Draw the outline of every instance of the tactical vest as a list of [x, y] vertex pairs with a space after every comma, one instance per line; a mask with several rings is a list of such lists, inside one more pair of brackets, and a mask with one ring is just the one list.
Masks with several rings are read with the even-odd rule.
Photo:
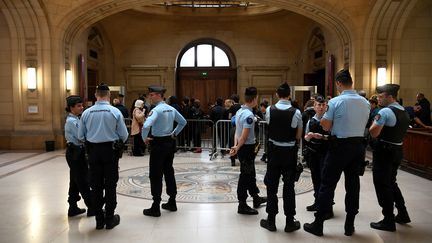
[[[329, 135], [329, 132], [325, 131], [320, 124], [320, 121], [317, 120], [313, 118], [312, 117], [309, 121], [309, 132], [322, 134], [323, 135]], [[327, 142], [327, 140], [319, 139], [312, 138], [310, 141], [314, 144], [322, 144]]]
[[279, 142], [291, 142], [296, 140], [296, 136], [297, 128], [291, 128], [292, 121], [296, 111], [296, 108], [292, 107], [286, 110], [277, 109], [275, 105], [272, 105], [270, 109], [270, 121], [268, 131], [269, 139]]
[[379, 140], [383, 140], [387, 142], [396, 143], [402, 143], [405, 135], [409, 126], [410, 119], [406, 111], [398, 109], [395, 107], [389, 106], [388, 108], [392, 110], [396, 117], [396, 123], [394, 127], [384, 126], [379, 136], [378, 137]]

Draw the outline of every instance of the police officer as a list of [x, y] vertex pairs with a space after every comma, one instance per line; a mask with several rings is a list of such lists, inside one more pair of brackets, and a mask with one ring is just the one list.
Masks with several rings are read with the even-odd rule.
[[277, 88], [277, 96], [279, 100], [276, 104], [267, 108], [266, 117], [268, 124], [268, 157], [267, 170], [264, 181], [267, 187], [267, 195], [268, 197], [266, 211], [268, 215], [267, 219], [262, 219], [260, 225], [270, 231], [276, 231], [275, 219], [278, 212], [278, 200], [277, 195], [281, 174], [284, 182], [283, 189], [283, 197], [284, 213], [286, 217], [286, 221], [285, 232], [292, 232], [300, 228], [300, 222], [294, 219], [296, 213], [295, 192], [294, 187], [297, 162], [297, 156], [298, 148], [296, 144], [301, 137], [303, 127], [301, 113], [298, 109], [294, 108], [289, 100], [290, 96], [290, 86], [285, 82]]
[[[146, 144], [150, 144], [151, 148], [149, 166], [149, 173], [153, 202], [151, 208], [143, 210], [143, 214], [147, 216], [159, 217], [161, 215], [160, 208], [162, 189], [162, 176], [165, 176], [166, 188], [169, 199], [167, 203], [162, 204], [162, 208], [171, 211], [177, 211], [176, 200], [177, 189], [173, 166], [173, 162], [176, 145], [176, 137], [187, 124], [185, 118], [174, 108], [163, 101], [163, 97], [166, 89], [158, 86], [149, 86], [149, 97], [152, 103], [155, 107], [150, 112], [148, 117], [144, 123], [142, 131], [142, 138]], [[151, 128], [152, 137], [147, 137]], [[173, 130], [174, 122], [178, 125]]]
[[238, 209], [238, 213], [241, 214], [251, 215], [258, 214], [258, 211], [247, 205], [246, 200], [248, 196], [247, 191], [253, 198], [253, 207], [258, 208], [261, 204], [266, 202], [267, 198], [258, 196], [259, 190], [256, 184], [255, 157], [255, 143], [254, 124], [255, 122], [252, 110], [257, 104], [257, 89], [254, 87], [248, 87], [245, 91], [245, 103], [236, 113], [236, 127], [234, 139], [234, 145], [230, 151], [230, 156], [238, 155], [240, 163], [240, 172], [237, 190], [237, 194], [239, 202]]
[[[306, 207], [307, 211], [317, 211], [317, 202], [316, 204], [321, 183], [321, 173], [325, 157], [328, 147], [328, 140], [329, 132], [325, 131], [320, 124], [320, 121], [325, 112], [327, 108], [327, 104], [325, 99], [320, 95], [315, 98], [313, 107], [316, 114], [307, 122], [305, 130], [305, 145], [308, 156], [307, 157], [307, 162], [310, 169], [313, 184], [314, 192], [314, 203], [311, 205]], [[331, 217], [333, 213], [330, 211], [328, 217]]]
[[[397, 103], [397, 94], [400, 86], [396, 84], [387, 84], [382, 86], [377, 87], [378, 99], [379, 105], [386, 108], [381, 109], [375, 117], [374, 121], [369, 130], [372, 137], [377, 139], [373, 152], [373, 180], [377, 197], [379, 204], [382, 208], [384, 219], [378, 222], [373, 222], [369, 225], [375, 229], [389, 231], [396, 231], [395, 222], [405, 224], [411, 222], [405, 204], [404, 198], [396, 181], [397, 170], [403, 158], [402, 154], [403, 150], [402, 148], [403, 140], [409, 125], [409, 117], [402, 106]], [[398, 214], [395, 218], [393, 211], [394, 204], [398, 210]]]
[[337, 73], [335, 77], [337, 89], [341, 94], [329, 101], [327, 110], [320, 122], [324, 130], [331, 131], [332, 138], [330, 142], [328, 151], [323, 165], [321, 185], [318, 196], [317, 201], [318, 210], [315, 214], [315, 222], [304, 224], [304, 230], [318, 236], [323, 236], [323, 223], [325, 216], [331, 209], [335, 189], [342, 173], [344, 171], [346, 193], [345, 198], [345, 210], [347, 214], [344, 227], [345, 231], [345, 235], [350, 236], [355, 232], [354, 223], [355, 215], [358, 213], [360, 184], [359, 179], [359, 165], [364, 162], [364, 155], [365, 151], [364, 140], [364, 131], [368, 118], [370, 107], [368, 101], [359, 95], [352, 88], [352, 79], [348, 70], [342, 70]]
[[87, 216], [94, 216], [94, 211], [92, 207], [91, 191], [88, 180], [88, 163], [85, 157], [84, 145], [78, 138], [78, 130], [80, 122], [78, 116], [83, 112], [83, 102], [80, 96], [73, 95], [66, 98], [67, 105], [66, 110], [68, 113], [65, 125], [65, 137], [67, 142], [66, 157], [67, 162], [70, 169], [69, 196], [68, 200], [69, 204], [68, 216], [70, 217], [78, 215], [86, 212], [86, 210], [78, 207], [77, 204], [81, 197], [79, 195], [80, 193], [88, 209]]
[[[106, 229], [111, 229], [120, 223], [120, 215], [114, 214], [117, 203], [116, 196], [116, 187], [119, 176], [118, 171], [118, 163], [122, 151], [121, 147], [128, 137], [128, 133], [123, 116], [118, 109], [110, 105], [110, 91], [108, 86], [103, 83], [97, 86], [95, 95], [97, 100], [93, 106], [83, 112], [79, 129], [79, 139], [86, 142], [91, 175], [91, 184], [93, 191], [94, 205], [96, 217], [96, 229], [103, 229], [106, 225]], [[102, 208], [105, 201], [105, 216]]]

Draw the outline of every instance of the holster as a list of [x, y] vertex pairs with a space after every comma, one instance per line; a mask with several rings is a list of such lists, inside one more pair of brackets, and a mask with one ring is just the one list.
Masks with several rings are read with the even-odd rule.
[[122, 158], [122, 157], [124, 150], [124, 142], [121, 140], [116, 140], [115, 142], [114, 140], [112, 147], [115, 153], [117, 154], [118, 158]]

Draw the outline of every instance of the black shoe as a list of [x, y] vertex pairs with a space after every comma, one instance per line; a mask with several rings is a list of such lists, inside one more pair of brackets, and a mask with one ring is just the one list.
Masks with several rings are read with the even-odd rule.
[[317, 211], [318, 209], [317, 205], [315, 204], [317, 203], [313, 203], [312, 205], [306, 207], [306, 210], [309, 211]]
[[397, 216], [396, 214], [395, 221], [396, 223], [401, 224], [406, 224], [411, 222], [410, 218], [407, 212], [399, 212]]
[[148, 209], [144, 209], [143, 212], [144, 215], [149, 216], [156, 217], [160, 217], [161, 215], [160, 209], [158, 208], [154, 208], [152, 205], [152, 207]]
[[105, 219], [103, 215], [100, 217], [96, 216], [96, 229], [99, 230], [103, 229], [105, 226]]
[[118, 224], [119, 226], [120, 220], [120, 216], [117, 214], [116, 213], [113, 217], [109, 218], [106, 219], [106, 229], [111, 229], [117, 226]]
[[344, 230], [345, 230], [344, 234], [347, 236], [352, 236], [355, 231], [355, 229], [354, 225], [344, 225]]
[[264, 197], [257, 196], [253, 197], [253, 207], [255, 208], [259, 208], [261, 204], [266, 203], [267, 201], [267, 197]]
[[68, 217], [72, 217], [77, 215], [82, 214], [86, 212], [86, 209], [82, 209], [78, 207], [69, 207], [68, 212]]
[[382, 220], [378, 222], [374, 222], [370, 223], [370, 227], [379, 230], [388, 231], [392, 232], [396, 231], [396, 227], [394, 222], [386, 222], [383, 220]]
[[305, 231], [315, 235], [318, 236], [323, 236], [323, 227], [322, 223], [320, 224], [315, 221], [311, 223], [305, 223], [303, 226], [303, 227]]
[[273, 232], [277, 230], [276, 227], [275, 222], [271, 222], [267, 219], [261, 219], [260, 224], [260, 226], [268, 230]]
[[300, 222], [294, 219], [294, 220], [287, 221], [284, 231], [288, 233], [295, 231], [299, 229], [300, 229]]
[[323, 219], [326, 220], [333, 218], [334, 216], [333, 210], [324, 214]]
[[258, 211], [250, 207], [245, 203], [240, 203], [238, 206], [238, 214], [253, 215], [257, 215], [258, 213]]
[[88, 208], [87, 213], [87, 217], [92, 217], [96, 215], [95, 210], [92, 208]]
[[169, 199], [167, 203], [164, 203], [161, 205], [162, 209], [168, 210], [171, 211], [177, 211], [176, 201], [174, 200]]

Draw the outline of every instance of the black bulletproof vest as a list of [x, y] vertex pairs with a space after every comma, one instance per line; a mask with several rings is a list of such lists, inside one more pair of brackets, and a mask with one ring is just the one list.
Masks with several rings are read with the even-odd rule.
[[291, 125], [293, 117], [296, 111], [296, 108], [292, 107], [286, 110], [277, 109], [275, 105], [272, 105], [270, 109], [270, 119], [268, 135], [269, 133], [269, 139], [279, 142], [291, 142], [296, 140], [296, 134], [297, 128], [292, 128]]
[[[317, 120], [313, 118], [312, 117], [309, 121], [309, 132], [318, 133], [324, 135], [329, 135], [329, 132], [325, 131], [320, 124], [320, 121]], [[313, 138], [312, 137], [311, 142], [315, 144], [320, 144], [325, 143], [328, 141], [321, 139], [317, 139]]]
[[410, 122], [409, 116], [406, 111], [398, 109], [394, 107], [391, 106], [387, 108], [389, 108], [393, 111], [396, 117], [396, 123], [394, 127], [384, 126], [379, 136], [378, 135], [378, 139], [393, 143], [402, 143]]

